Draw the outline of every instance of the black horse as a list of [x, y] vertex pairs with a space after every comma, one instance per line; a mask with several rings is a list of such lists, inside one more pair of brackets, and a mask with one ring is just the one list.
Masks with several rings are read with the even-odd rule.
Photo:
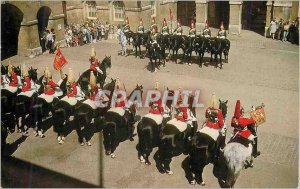
[[228, 58], [230, 47], [230, 41], [227, 39], [221, 39], [222, 47], [225, 60], [225, 63], [228, 63]]
[[[163, 129], [162, 130], [162, 134], [161, 141], [159, 147], [159, 148], [156, 154], [156, 158], [157, 166], [160, 172], [165, 172], [168, 174], [173, 174], [173, 173], [170, 169], [170, 164], [174, 156], [177, 156], [183, 153], [186, 153], [188, 149], [188, 144], [189, 138], [193, 136], [198, 126], [197, 121], [193, 121], [191, 125], [187, 125], [185, 130], [183, 131], [179, 130], [179, 128], [173, 124], [172, 120], [177, 120], [174, 117], [171, 121], [167, 122]], [[196, 116], [196, 111], [194, 106], [193, 108], [193, 104], [194, 96], [190, 95], [188, 99], [189, 108], [190, 112], [188, 113], [193, 113], [194, 116]], [[185, 124], [187, 123], [183, 123], [181, 124]]]
[[[55, 97], [53, 97], [53, 100], [48, 102], [47, 101], [45, 98], [37, 97], [35, 98], [33, 98], [31, 113], [31, 119], [33, 123], [33, 127], [35, 128], [36, 132], [36, 136], [40, 136], [42, 139], [44, 136], [42, 126], [43, 121], [49, 116], [50, 116], [50, 112], [52, 116], [54, 114], [53, 109], [58, 101], [59, 101], [59, 99]], [[65, 77], [62, 81], [59, 87], [62, 91], [62, 93], [63, 93], [61, 97], [65, 96], [67, 92], [66, 87], [67, 77]], [[45, 87], [41, 86], [39, 91], [38, 94], [44, 93], [43, 92]], [[42, 86], [43, 84], [44, 83], [40, 81], [44, 76], [41, 76], [38, 82], [38, 83], [41, 82]], [[48, 96], [46, 95], [45, 95], [46, 97]]]
[[[214, 61], [215, 65], [216, 69], [217, 68], [219, 63], [220, 63], [220, 69], [222, 69], [222, 56], [223, 50], [222, 43], [222, 39], [216, 38], [209, 38], [208, 44], [208, 48], [211, 54], [210, 62]], [[214, 55], [214, 59], [213, 57]], [[219, 60], [218, 58], [219, 56]]]
[[[93, 119], [95, 123], [96, 121], [95, 119], [105, 114], [109, 107], [101, 107], [94, 109], [89, 105], [84, 103], [82, 103], [79, 107], [75, 108], [74, 116], [74, 120], [75, 126], [78, 136], [78, 140], [81, 145], [84, 145], [84, 140], [85, 138], [87, 144], [90, 145], [89, 141], [91, 137], [91, 136], [88, 135], [90, 134], [92, 129], [91, 124], [93, 121]], [[103, 89], [106, 90], [110, 91], [110, 95], [108, 95], [109, 100], [108, 104], [110, 105], [110, 104], [115, 86], [115, 84], [116, 80], [111, 79], [111, 82], [105, 85]]]
[[148, 42], [149, 34], [147, 33], [142, 33], [144, 34], [138, 33], [132, 33], [132, 40], [133, 38], [132, 44], [135, 49], [135, 57], [137, 57], [138, 53], [138, 49], [139, 51], [139, 56], [141, 57], [142, 55], [141, 50], [141, 46], [146, 46], [147, 40]]
[[[220, 136], [218, 130], [212, 129], [211, 131], [205, 132], [201, 130], [194, 135], [189, 143], [189, 148], [188, 167], [186, 171], [187, 177], [190, 183], [194, 185], [197, 182], [202, 185], [205, 185], [205, 183], [202, 176], [203, 170], [208, 163], [217, 163], [220, 151], [220, 146], [224, 147], [226, 143], [223, 143], [222, 137], [226, 137], [226, 131], [224, 136]], [[227, 101], [222, 101], [219, 99], [220, 105], [219, 103], [219, 108], [222, 112], [224, 120], [226, 118], [227, 110]], [[215, 138], [211, 137], [214, 136]]]
[[[125, 138], [125, 140], [128, 139], [133, 140], [134, 123], [136, 122], [135, 115], [136, 117], [136, 105], [137, 104], [133, 103], [128, 107], [127, 111], [122, 108], [111, 108], [104, 116], [104, 121], [103, 134], [104, 140], [103, 142], [105, 150], [105, 154], [107, 155], [111, 155], [112, 158], [115, 158], [116, 156], [114, 153], [119, 142], [125, 137], [121, 134], [122, 130], [126, 129]], [[137, 85], [136, 87], [127, 98], [127, 99], [131, 99], [132, 96], [134, 92], [138, 92], [140, 99], [142, 98], [143, 86], [141, 85]], [[118, 112], [113, 110], [118, 110], [118, 109], [122, 111], [122, 110], [126, 112], [124, 113], [123, 111], [123, 116], [121, 116]]]
[[[105, 83], [105, 80], [107, 76], [107, 69], [110, 68], [111, 68], [111, 56], [105, 56], [105, 57], [99, 65], [100, 70], [104, 73], [102, 74], [96, 71], [93, 71], [95, 76], [96, 76], [96, 81], [98, 84], [99, 82], [102, 89]], [[76, 83], [77, 84], [79, 85], [81, 89], [85, 94], [86, 96], [89, 94], [88, 89], [90, 74], [91, 70], [89, 69], [88, 69], [81, 75]]]
[[[137, 127], [137, 131], [139, 140], [137, 145], [138, 155], [141, 162], [145, 162], [146, 165], [151, 165], [151, 162], [149, 161], [149, 157], [154, 148], [159, 146], [160, 142], [160, 139], [163, 126], [168, 121], [171, 119], [171, 111], [170, 111], [168, 117], [164, 118], [160, 115], [144, 116], [138, 124]], [[170, 110], [171, 110], [171, 106], [172, 101], [170, 100], [169, 99], [166, 103], [166, 107]], [[174, 96], [174, 93], [170, 90], [168, 94], [169, 97]], [[162, 123], [158, 124], [156, 119], [162, 119]], [[166, 109], [164, 111], [167, 113]]]
[[204, 37], [197, 36], [193, 42], [193, 46], [195, 51], [199, 58], [198, 57], [200, 67], [202, 67], [203, 58], [206, 51], [207, 51], [208, 43], [208, 39]]

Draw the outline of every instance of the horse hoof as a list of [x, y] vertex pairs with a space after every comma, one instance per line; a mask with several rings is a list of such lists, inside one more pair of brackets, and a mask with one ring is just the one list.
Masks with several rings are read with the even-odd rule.
[[117, 157], [116, 156], [113, 152], [111, 155], [112, 160], [113, 159]]
[[145, 160], [143, 156], [140, 156], [140, 161], [141, 163], [145, 163]]
[[87, 146], [91, 146], [92, 145], [90, 141], [88, 141], [87, 144]]
[[193, 64], [189, 63], [189, 67], [190, 66]]
[[61, 137], [61, 140], [64, 141], [65, 141], [65, 137]]
[[83, 142], [79, 144], [82, 146], [84, 146], [84, 142]]
[[169, 175], [173, 175], [173, 172], [172, 171], [168, 171], [167, 169], [166, 173]]
[[61, 141], [61, 137], [60, 136], [56, 139], [59, 141]]
[[205, 182], [203, 180], [201, 183], [201, 186], [205, 186]]
[[147, 161], [144, 163], [149, 166], [151, 165], [151, 162]]
[[60, 139], [59, 144], [62, 144], [65, 143], [61, 140]]
[[190, 181], [190, 183], [191, 185], [195, 185], [197, 183], [195, 182], [197, 181], [194, 180]]

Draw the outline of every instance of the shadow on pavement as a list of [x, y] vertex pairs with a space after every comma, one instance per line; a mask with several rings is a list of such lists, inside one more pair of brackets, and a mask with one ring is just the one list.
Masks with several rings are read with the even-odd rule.
[[25, 188], [37, 188], [35, 187], [42, 188], [46, 187], [49, 188], [53, 187], [72, 188], [76, 188], [80, 187], [89, 188], [101, 187], [81, 181], [63, 174], [59, 173], [25, 161], [12, 157], [5, 157], [7, 158], [2, 158], [1, 163], [1, 186], [5, 188], [14, 188], [18, 187]]

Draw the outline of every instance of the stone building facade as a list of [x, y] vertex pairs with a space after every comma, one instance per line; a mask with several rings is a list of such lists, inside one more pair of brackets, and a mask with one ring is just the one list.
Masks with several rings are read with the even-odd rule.
[[[125, 18], [129, 18], [131, 29], [135, 31], [139, 23], [141, 17], [146, 28], [151, 26], [151, 18], [154, 17], [159, 27], [161, 27], [163, 18], [166, 18], [168, 25], [175, 29], [177, 19], [180, 19], [182, 24], [188, 26], [191, 19], [195, 19], [197, 31], [203, 30], [207, 19], [210, 26], [218, 28], [222, 20], [225, 27], [231, 34], [241, 34], [242, 29], [247, 29], [255, 31], [262, 34], [265, 34], [272, 18], [291, 20], [295, 20], [299, 15], [299, 1], [213, 1], [205, 0], [187, 1], [165, 0], [158, 1], [34, 1], [30, 2], [26, 1], [1, 1], [1, 8], [6, 14], [2, 14], [2, 34], [1, 51], [9, 54], [30, 55], [35, 55], [41, 52], [39, 33], [42, 27], [54, 28], [57, 41], [63, 40], [65, 25], [69, 24], [80, 24], [89, 20], [98, 20], [115, 25], [123, 23]], [[2, 39], [10, 38], [14, 34], [14, 46]], [[173, 16], [173, 22], [170, 21], [170, 9]]]

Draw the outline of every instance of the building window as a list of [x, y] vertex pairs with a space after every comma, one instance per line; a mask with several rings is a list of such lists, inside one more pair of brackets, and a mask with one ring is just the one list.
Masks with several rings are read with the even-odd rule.
[[151, 14], [152, 18], [154, 16], [156, 16], [156, 1], [151, 1]]
[[88, 18], [92, 18], [92, 19], [96, 18], [96, 9], [97, 11], [95, 2], [87, 2], [87, 16]]
[[121, 2], [114, 2], [113, 11], [114, 9], [114, 20], [117, 21], [123, 21], [125, 17], [124, 4]]

